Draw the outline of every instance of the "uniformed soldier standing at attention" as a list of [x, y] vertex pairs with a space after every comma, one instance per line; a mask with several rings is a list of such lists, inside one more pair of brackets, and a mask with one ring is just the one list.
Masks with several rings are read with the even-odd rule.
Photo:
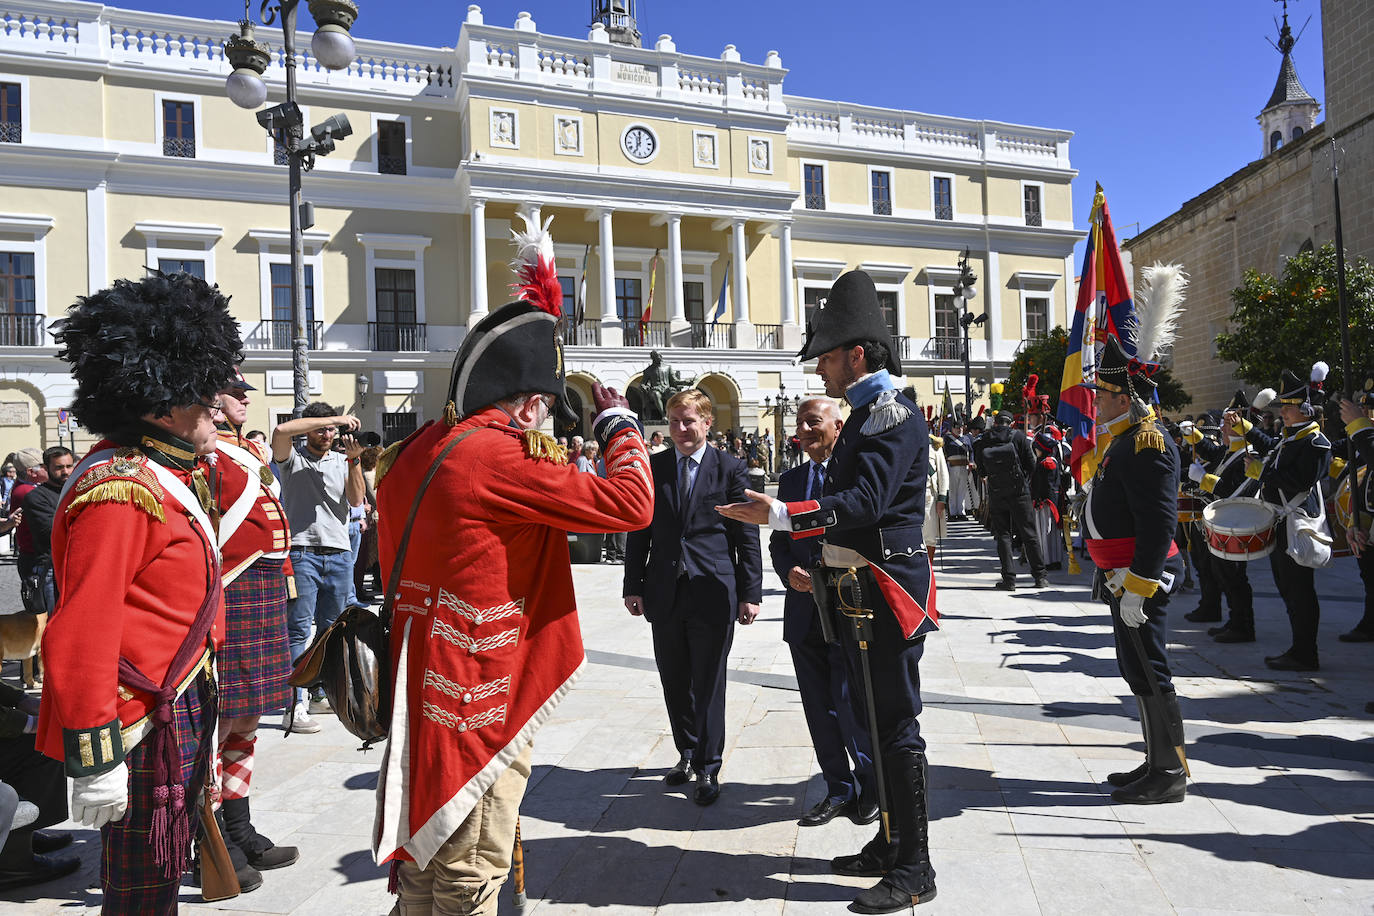
[[45, 681], [37, 736], [41, 751], [64, 762], [72, 782], [72, 819], [101, 830], [104, 914], [176, 914], [179, 887], [198, 820], [197, 802], [214, 739], [217, 714], [210, 659], [224, 631], [219, 555], [212, 517], [212, 470], [205, 460], [216, 446], [217, 392], [229, 383], [241, 358], [239, 330], [218, 290], [187, 273], [155, 274], [136, 283], [124, 280], [73, 305], [57, 333], [60, 358], [71, 363], [78, 388], [72, 411], [83, 426], [103, 438], [71, 474], [59, 504], [52, 537], [60, 598], [43, 638]]
[[[832, 608], [858, 601], [873, 614], [867, 650], [875, 690], [870, 691], [892, 829], [890, 840], [883, 826], [859, 854], [833, 858], [831, 867], [839, 874], [882, 878], [878, 884], [862, 892], [849, 908], [858, 913], [888, 913], [928, 901], [936, 897], [935, 874], [929, 858], [926, 756], [918, 719], [921, 709], [919, 668], [926, 634], [938, 628], [933, 573], [922, 540], [930, 442], [926, 421], [910, 400], [898, 393], [894, 379], [902, 374], [871, 278], [857, 269], [840, 277], [811, 320], [801, 359], [815, 359], [828, 396], [846, 398], [852, 410], [836, 442], [821, 498], [787, 504], [748, 490], [750, 502], [718, 507], [728, 517], [791, 532], [794, 537], [823, 536], [822, 564], [812, 575], [813, 592], [825, 587], [817, 603]], [[839, 614], [835, 629], [843, 635], [857, 702], [867, 703], [853, 627]]]
[[1183, 573], [1182, 556], [1175, 542], [1179, 464], [1178, 450], [1151, 408], [1159, 365], [1129, 359], [1116, 336], [1109, 336], [1095, 381], [1098, 424], [1107, 427], [1112, 437], [1089, 488], [1084, 513], [1087, 549], [1098, 569], [1093, 588], [1110, 607], [1119, 668], [1138, 704], [1147, 760], [1132, 771], [1109, 774], [1115, 803], [1150, 804], [1182, 801], [1186, 793], [1186, 772], [1182, 756], [1183, 726], [1167, 655], [1167, 619], [1164, 608]]

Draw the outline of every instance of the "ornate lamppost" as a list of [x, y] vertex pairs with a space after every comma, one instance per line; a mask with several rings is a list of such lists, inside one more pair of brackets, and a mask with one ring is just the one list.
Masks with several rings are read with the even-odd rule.
[[959, 320], [963, 333], [962, 359], [964, 367], [965, 417], [970, 416], [972, 399], [970, 355], [970, 325], [983, 325], [987, 318], [986, 314], [974, 316], [969, 309], [968, 303], [976, 296], [977, 292], [975, 284], [977, 279], [968, 264], [968, 250], [966, 247], [958, 262], [959, 276], [953, 287], [953, 292], [963, 311]]
[[795, 415], [799, 410], [802, 398], [796, 394], [790, 402], [785, 395], [785, 384], [780, 381], [778, 394], [775, 400], [771, 395], [764, 398], [765, 412], [771, 412], [774, 418], [775, 431], [774, 436], [777, 472], [775, 476], [780, 476], [787, 456], [784, 444], [787, 440], [784, 435], [785, 419], [788, 415]]
[[[298, 418], [309, 398], [309, 356], [310, 338], [305, 309], [303, 251], [303, 231], [313, 225], [313, 206], [302, 201], [301, 175], [314, 167], [315, 157], [331, 153], [336, 141], [353, 133], [347, 117], [338, 113], [312, 129], [308, 140], [304, 134], [302, 113], [297, 103], [295, 31], [300, 0], [263, 0], [259, 14], [264, 25], [270, 26], [279, 20], [283, 29], [286, 102], [258, 112], [257, 120], [284, 151], [289, 171], [290, 244], [294, 414]], [[262, 77], [272, 58], [269, 46], [255, 39], [250, 12], [251, 0], [247, 0], [239, 34], [225, 41], [224, 54], [234, 69], [226, 81], [226, 93], [235, 104], [246, 109], [258, 109], [267, 99], [267, 88]], [[315, 59], [328, 70], [343, 70], [351, 64], [356, 51], [349, 33], [359, 9], [351, 0], [306, 0], [317, 27], [310, 46]]]

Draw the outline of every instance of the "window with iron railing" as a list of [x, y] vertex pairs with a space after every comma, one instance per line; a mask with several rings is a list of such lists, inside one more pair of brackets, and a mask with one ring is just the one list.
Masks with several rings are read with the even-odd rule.
[[892, 211], [891, 184], [892, 177], [890, 172], [874, 170], [871, 174], [871, 188], [872, 210], [875, 215], [891, 215]]
[[804, 204], [807, 209], [815, 209], [824, 210], [826, 206], [824, 174], [823, 165], [807, 165], [803, 166]]
[[31, 253], [0, 251], [0, 312], [15, 314], [32, 314], [36, 312], [36, 288], [35, 255]]
[[643, 304], [642, 295], [642, 281], [637, 278], [625, 278], [617, 277], [615, 281], [617, 316], [623, 320], [630, 319], [637, 320], [642, 313]]
[[884, 321], [888, 328], [890, 335], [895, 338], [898, 334], [899, 314], [899, 298], [896, 290], [877, 290], [878, 302]]
[[284, 129], [279, 127], [272, 131], [273, 143], [273, 161], [275, 165], [289, 165], [289, 160], [288, 149], [286, 144], [288, 140], [287, 133]]
[[932, 190], [934, 217], [939, 220], [953, 220], [952, 195], [951, 178], [938, 176], [933, 178]]
[[1042, 226], [1041, 196], [1041, 187], [1037, 185], [1024, 185], [1024, 209], [1026, 226]]
[[813, 316], [821, 301], [827, 297], [828, 289], [808, 286], [803, 288], [803, 316], [805, 324], [809, 328]]
[[379, 121], [378, 126], [378, 172], [384, 174], [406, 175], [407, 171], [406, 154], [406, 124], [402, 121]]
[[374, 276], [377, 319], [374, 323], [372, 348], [376, 350], [395, 351], [412, 351], [423, 348], [424, 326], [417, 323], [416, 270], [407, 268], [383, 268], [377, 267]]
[[959, 313], [956, 297], [951, 294], [936, 294], [935, 299], [935, 337], [959, 337], [961, 333], [958, 319]]
[[416, 431], [417, 425], [417, 415], [413, 412], [385, 412], [382, 419], [382, 432], [383, 446], [388, 446], [401, 441]]
[[0, 142], [9, 143], [22, 143], [22, 88], [20, 84], [0, 82]]
[[164, 100], [163, 105], [163, 156], [183, 158], [195, 158], [196, 154], [194, 120], [194, 103], [188, 102]]
[[[291, 349], [294, 335], [293, 318], [291, 302], [293, 283], [290, 263], [273, 263], [270, 268], [273, 349]], [[307, 264], [303, 266], [304, 280], [304, 294], [303, 305], [308, 329], [315, 326], [314, 302], [314, 282], [313, 265]], [[317, 348], [317, 341], [312, 339], [310, 343], [311, 350]]]
[[685, 316], [688, 321], [705, 321], [705, 284], [701, 282], [690, 281], [683, 284], [683, 297]]

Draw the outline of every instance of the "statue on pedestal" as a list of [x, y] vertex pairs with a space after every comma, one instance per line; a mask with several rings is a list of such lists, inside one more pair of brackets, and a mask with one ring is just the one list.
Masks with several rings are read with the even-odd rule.
[[630, 390], [637, 388], [640, 396], [639, 413], [641, 420], [649, 423], [666, 421], [666, 402], [677, 392], [691, 387], [691, 382], [678, 374], [664, 362], [659, 352], [655, 350], [650, 353], [650, 365], [644, 369], [639, 380]]

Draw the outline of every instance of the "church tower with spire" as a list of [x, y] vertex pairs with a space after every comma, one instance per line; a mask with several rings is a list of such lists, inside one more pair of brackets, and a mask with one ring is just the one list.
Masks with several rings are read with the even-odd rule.
[[641, 47], [641, 34], [637, 26], [636, 15], [636, 0], [592, 0], [592, 25], [599, 23], [604, 26], [612, 43], [635, 47]]
[[1287, 0], [1283, 0], [1284, 8], [1278, 42], [1275, 46], [1282, 56], [1277, 82], [1269, 99], [1257, 118], [1262, 132], [1262, 157], [1270, 155], [1285, 144], [1293, 142], [1315, 126], [1320, 105], [1305, 88], [1299, 78], [1290, 54], [1297, 41], [1293, 35], [1287, 19]]

